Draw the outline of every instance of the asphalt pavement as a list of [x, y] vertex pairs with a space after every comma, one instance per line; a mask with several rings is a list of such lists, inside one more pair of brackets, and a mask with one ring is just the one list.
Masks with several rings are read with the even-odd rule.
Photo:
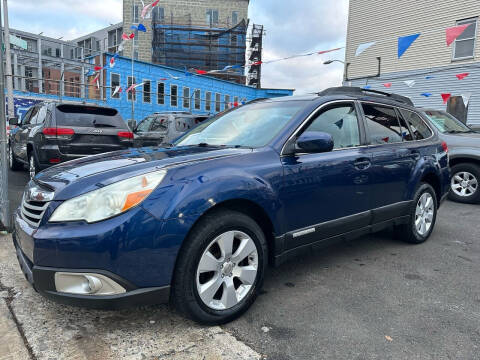
[[[61, 358], [80, 358], [101, 359], [105, 358], [174, 359], [248, 359], [261, 357], [274, 360], [314, 359], [480, 359], [480, 205], [465, 205], [447, 202], [440, 209], [435, 230], [429, 241], [421, 245], [409, 245], [393, 239], [391, 231], [365, 237], [293, 260], [276, 269], [270, 269], [266, 277], [264, 290], [250, 310], [240, 319], [221, 328], [200, 327], [175, 315], [166, 305], [118, 312], [100, 312], [67, 307], [51, 303], [33, 292], [20, 273], [10, 245], [0, 244], [1, 287], [10, 297], [10, 307], [17, 320], [17, 324], [32, 357], [36, 359]], [[13, 207], [19, 203], [23, 187], [29, 179], [26, 173], [10, 173], [10, 194]]]

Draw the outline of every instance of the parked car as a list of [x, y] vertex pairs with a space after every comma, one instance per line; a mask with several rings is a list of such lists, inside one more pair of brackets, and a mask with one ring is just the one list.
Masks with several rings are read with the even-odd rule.
[[480, 203], [480, 133], [476, 132], [448, 113], [448, 112], [429, 109], [423, 109], [423, 113], [434, 127], [438, 129], [440, 138], [444, 140], [448, 145], [450, 151], [449, 156], [452, 174], [450, 194], [450, 199], [454, 201], [465, 203]]
[[166, 148], [138, 148], [76, 160], [50, 168], [38, 174], [26, 188], [22, 205], [15, 214], [14, 242], [21, 267], [26, 277], [43, 296], [65, 303], [110, 308], [172, 301], [181, 312], [201, 323], [210, 324], [225, 323], [241, 315], [254, 301], [262, 285], [267, 264], [278, 265], [287, 260], [338, 241], [348, 240], [393, 226], [398, 237], [405, 242], [416, 244], [425, 242], [433, 232], [439, 206], [448, 193], [450, 186], [447, 146], [407, 98], [389, 94], [383, 95], [356, 88], [334, 88], [309, 97], [287, 97], [254, 102], [202, 123]]
[[135, 147], [157, 146], [163, 144], [169, 144], [194, 127], [209, 117], [206, 115], [195, 115], [185, 112], [166, 112], [162, 113], [155, 113], [145, 118], [137, 125], [133, 128], [134, 136], [134, 141]]
[[133, 145], [133, 134], [123, 120], [118, 111], [112, 108], [94, 106], [47, 103], [40, 103], [30, 108], [19, 123], [10, 121], [10, 125], [19, 125], [10, 131], [9, 140], [9, 165], [12, 170], [21, 170], [27, 165], [32, 179], [38, 171], [59, 163], [89, 155], [125, 149]]

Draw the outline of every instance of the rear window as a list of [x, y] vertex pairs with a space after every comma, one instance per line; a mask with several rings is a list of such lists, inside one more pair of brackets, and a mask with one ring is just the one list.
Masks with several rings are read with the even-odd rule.
[[72, 105], [60, 105], [57, 107], [56, 118], [57, 126], [88, 127], [108, 127], [125, 129], [128, 127], [117, 110], [111, 108], [95, 107]]

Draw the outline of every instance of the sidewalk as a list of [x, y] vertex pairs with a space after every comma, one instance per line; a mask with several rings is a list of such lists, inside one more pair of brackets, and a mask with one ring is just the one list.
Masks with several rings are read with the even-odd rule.
[[[165, 305], [115, 311], [98, 311], [60, 305], [49, 301], [37, 294], [26, 281], [18, 266], [10, 236], [0, 236], [0, 293], [2, 298], [0, 305], [0, 360], [21, 359], [67, 359], [71, 360], [92, 359], [170, 359], [181, 360], [185, 359], [214, 360], [224, 359], [241, 360], [259, 359], [260, 355], [219, 327], [201, 327], [178, 316]], [[12, 311], [18, 323], [13, 320]], [[21, 333], [26, 337], [24, 342]], [[31, 348], [31, 355], [27, 347]]]

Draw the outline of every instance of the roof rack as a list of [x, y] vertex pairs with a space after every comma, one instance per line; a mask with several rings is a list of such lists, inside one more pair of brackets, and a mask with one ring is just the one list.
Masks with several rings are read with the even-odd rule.
[[366, 89], [358, 87], [334, 87], [322, 91], [317, 93], [318, 96], [337, 95], [343, 95], [347, 94], [356, 95], [367, 95], [364, 93], [371, 93], [378, 96], [386, 97], [390, 99], [407, 105], [414, 106], [413, 102], [410, 98], [396, 94], [375, 90], [370, 89]]

